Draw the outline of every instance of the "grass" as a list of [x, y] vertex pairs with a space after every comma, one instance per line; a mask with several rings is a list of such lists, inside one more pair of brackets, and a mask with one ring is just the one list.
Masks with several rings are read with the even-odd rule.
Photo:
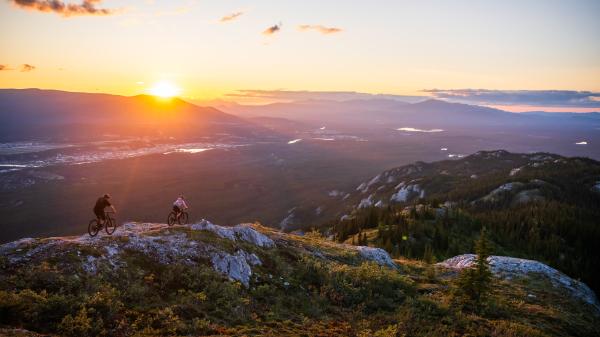
[[[0, 327], [8, 328], [4, 335], [31, 336], [14, 328], [24, 328], [31, 331], [68, 336], [146, 336], [169, 335], [299, 336], [598, 336], [600, 321], [589, 308], [563, 294], [543, 279], [527, 278], [506, 281], [496, 280], [494, 295], [485, 308], [478, 312], [466, 311], [455, 304], [452, 296], [453, 274], [440, 269], [432, 273], [432, 267], [420, 261], [403, 258], [395, 259], [401, 270], [390, 269], [371, 263], [359, 263], [354, 250], [317, 238], [271, 233], [278, 244], [276, 248], [266, 249], [224, 239], [205, 231], [190, 231], [173, 226], [164, 233], [183, 232], [197, 242], [228, 250], [239, 248], [256, 253], [264, 264], [253, 268], [253, 276], [249, 289], [229, 280], [212, 270], [207, 260], [182, 263], [160, 264], [151, 256], [133, 250], [123, 250], [119, 256], [120, 268], [100, 264], [97, 275], [89, 275], [82, 270], [79, 264], [89, 255], [98, 254], [98, 248], [84, 248], [69, 244], [52, 254], [57, 261], [37, 261], [17, 266], [0, 265]], [[313, 251], [320, 251], [329, 258], [319, 258]]]

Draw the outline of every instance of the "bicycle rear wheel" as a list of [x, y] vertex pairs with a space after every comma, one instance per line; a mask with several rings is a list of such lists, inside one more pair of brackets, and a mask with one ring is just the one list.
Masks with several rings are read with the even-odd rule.
[[108, 216], [105, 224], [105, 228], [106, 232], [108, 235], [112, 235], [115, 231], [117, 227], [116, 220], [113, 218], [109, 217]]
[[179, 224], [181, 225], [185, 225], [188, 221], [188, 213], [186, 212], [182, 212], [179, 218]]
[[100, 229], [99, 227], [96, 219], [92, 220], [91, 220], [88, 225], [88, 232], [91, 237], [93, 237], [97, 235]]
[[175, 212], [170, 212], [168, 216], [167, 223], [170, 227], [171, 226], [177, 222], [177, 214], [176, 216]]

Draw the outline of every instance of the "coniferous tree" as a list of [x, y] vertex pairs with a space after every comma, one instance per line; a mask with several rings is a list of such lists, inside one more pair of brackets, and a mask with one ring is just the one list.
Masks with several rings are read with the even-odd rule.
[[489, 264], [488, 259], [491, 253], [491, 245], [487, 237], [485, 227], [481, 231], [480, 236], [476, 244], [476, 255], [475, 265], [462, 271], [457, 281], [454, 295], [457, 302], [468, 308], [479, 309], [485, 305], [491, 294], [492, 286], [492, 275]]

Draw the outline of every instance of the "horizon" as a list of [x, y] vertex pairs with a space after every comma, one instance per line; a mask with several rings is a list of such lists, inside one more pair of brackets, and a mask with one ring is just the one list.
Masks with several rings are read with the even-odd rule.
[[220, 100], [242, 104], [260, 104], [301, 100], [293, 96], [336, 97], [344, 93], [358, 97], [385, 97], [399, 100], [420, 97], [494, 107], [509, 111], [594, 112], [600, 108], [600, 46], [594, 42], [600, 25], [593, 14], [600, 12], [600, 3], [593, 1], [556, 2], [536, 1], [524, 3], [516, 1], [471, 3], [467, 1], [452, 2], [385, 2], [375, 5], [350, 3], [325, 5], [312, 1], [299, 6], [289, 3], [263, 1], [250, 5], [243, 2], [223, 3], [184, 1], [165, 3], [126, 1], [95, 1], [87, 7], [77, 1], [57, 1], [65, 6], [48, 7], [43, 0], [29, 1], [0, 1], [0, 29], [20, 34], [6, 34], [0, 40], [0, 46], [5, 52], [0, 62], [0, 87], [52, 89], [77, 92], [104, 93], [130, 96], [155, 93], [158, 85], [173, 95], [197, 102]]
[[[384, 100], [413, 104], [421, 103], [427, 101], [436, 101], [486, 107], [507, 112], [516, 113], [565, 113], [588, 114], [600, 113], [600, 108], [582, 108], [531, 106], [497, 105], [491, 104], [478, 104], [470, 102], [465, 102], [449, 100], [431, 96], [398, 96], [397, 98], [377, 97], [381, 95], [386, 96], [394, 96], [396, 95], [357, 93], [352, 93], [357, 95], [357, 98], [335, 99], [326, 99], [312, 98], [293, 100], [288, 99], [268, 101], [270, 100], [262, 100], [255, 102], [238, 102], [234, 100], [217, 99], [204, 101], [191, 99], [184, 96], [172, 96], [166, 97], [148, 92], [144, 92], [136, 94], [128, 95], [104, 92], [96, 92], [74, 91], [56, 89], [32, 88], [0, 88], [0, 90], [28, 90], [53, 91], [76, 94], [93, 94], [117, 96], [130, 98], [139, 97], [151, 97], [155, 98], [159, 101], [167, 101], [173, 99], [178, 99], [187, 103], [201, 107], [214, 107], [219, 108], [219, 105], [234, 104], [241, 106], [266, 106], [279, 103], [285, 104], [289, 104], [309, 102], [332, 102], [341, 103], [355, 101]], [[327, 92], [330, 93], [342, 93], [347, 94], [347, 92]], [[404, 101], [402, 97], [408, 97]], [[318, 95], [320, 92], [313, 92]]]

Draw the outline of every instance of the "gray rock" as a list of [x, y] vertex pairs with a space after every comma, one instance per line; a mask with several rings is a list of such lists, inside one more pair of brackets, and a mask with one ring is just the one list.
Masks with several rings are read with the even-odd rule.
[[512, 204], [515, 205], [524, 204], [532, 202], [537, 202], [544, 201], [545, 199], [539, 189], [533, 189], [531, 190], [525, 190], [521, 191], [515, 195], [512, 201]]
[[227, 276], [231, 280], [239, 281], [246, 287], [248, 288], [252, 272], [250, 264], [260, 263], [260, 260], [253, 254], [249, 254], [242, 250], [238, 250], [234, 255], [223, 252], [216, 252], [211, 255], [211, 262], [214, 270]]
[[359, 253], [362, 257], [368, 260], [373, 261], [382, 266], [397, 267], [397, 266], [386, 251], [380, 248], [376, 248], [364, 246], [356, 246], [355, 248]]
[[270, 238], [251, 227], [251, 224], [240, 224], [233, 227], [228, 227], [216, 225], [208, 221], [203, 219], [200, 223], [189, 226], [194, 230], [205, 230], [210, 231], [221, 237], [233, 241], [240, 240], [248, 242], [260, 247], [274, 247], [275, 245], [274, 241]]
[[[572, 296], [580, 299], [590, 304], [600, 311], [600, 304], [594, 292], [584, 283], [573, 279], [561, 272], [540, 262], [531, 260], [501, 256], [490, 256], [488, 259], [492, 271], [496, 276], [507, 279], [526, 276], [531, 273], [545, 277], [556, 287], [562, 288], [570, 292]], [[475, 262], [476, 254], [465, 254], [451, 258], [437, 264], [446, 268], [461, 269], [471, 267]]]
[[238, 239], [257, 245], [255, 246], [270, 248], [276, 246], [273, 240], [267, 236], [263, 234], [252, 228], [250, 224], [240, 224], [232, 228]]
[[366, 198], [362, 199], [357, 207], [358, 209], [371, 207], [373, 204], [374, 203], [373, 198], [373, 193]]

